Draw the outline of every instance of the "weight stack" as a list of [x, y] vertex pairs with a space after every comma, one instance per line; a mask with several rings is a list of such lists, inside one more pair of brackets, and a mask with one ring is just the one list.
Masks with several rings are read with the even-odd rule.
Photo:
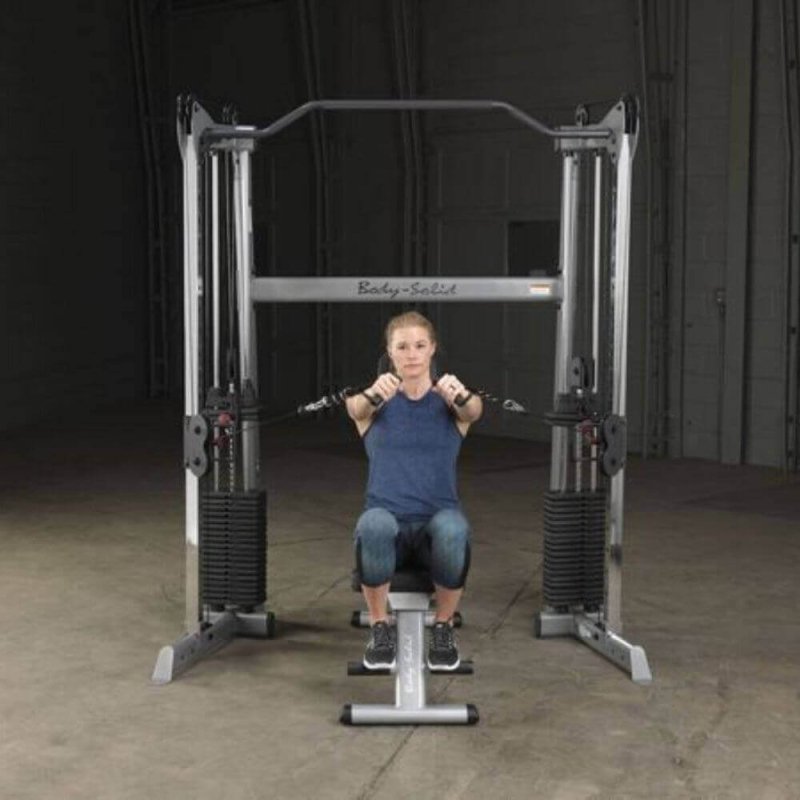
[[243, 607], [254, 607], [266, 602], [266, 491], [248, 491], [244, 492], [207, 492], [200, 497], [200, 575], [203, 603], [211, 605], [235, 605]]
[[604, 489], [592, 492], [561, 492], [549, 491], [545, 493], [543, 582], [543, 594], [546, 605], [557, 608], [573, 606], [596, 607], [602, 605], [604, 597], [604, 564], [606, 495]]

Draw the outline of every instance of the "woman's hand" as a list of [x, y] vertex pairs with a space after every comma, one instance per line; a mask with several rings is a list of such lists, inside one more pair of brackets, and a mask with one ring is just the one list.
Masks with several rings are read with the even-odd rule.
[[372, 386], [367, 390], [366, 394], [371, 398], [380, 399], [381, 403], [385, 403], [392, 399], [398, 391], [401, 381], [397, 376], [390, 372], [386, 372], [379, 376]]
[[450, 407], [454, 406], [456, 398], [460, 397], [465, 398], [471, 393], [455, 375], [449, 374], [445, 374], [440, 377], [434, 387], [434, 391], [440, 395]]

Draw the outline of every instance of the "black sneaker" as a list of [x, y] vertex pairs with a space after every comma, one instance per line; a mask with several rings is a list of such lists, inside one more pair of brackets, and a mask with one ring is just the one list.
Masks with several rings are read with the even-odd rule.
[[371, 628], [371, 634], [364, 654], [363, 663], [367, 669], [391, 669], [395, 667], [396, 661], [396, 633], [394, 628], [385, 622], [377, 622]]
[[460, 664], [460, 658], [452, 626], [447, 622], [435, 622], [431, 630], [431, 636], [427, 659], [427, 664], [430, 670], [441, 671], [451, 671], [457, 669]]

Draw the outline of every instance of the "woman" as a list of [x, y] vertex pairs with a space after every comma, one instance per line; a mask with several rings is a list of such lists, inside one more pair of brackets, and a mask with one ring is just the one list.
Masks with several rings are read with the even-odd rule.
[[[461, 443], [469, 428], [482, 415], [482, 400], [468, 391], [455, 375], [445, 374], [433, 385], [430, 368], [436, 349], [436, 336], [431, 322], [415, 311], [391, 318], [386, 329], [386, 347], [392, 370], [381, 375], [368, 390], [347, 400], [347, 409], [364, 441], [370, 463], [365, 508], [355, 527], [355, 547], [362, 580], [362, 591], [369, 611], [371, 630], [364, 657], [366, 668], [392, 668], [396, 661], [396, 634], [388, 623], [386, 606], [390, 582], [396, 568], [412, 561], [428, 566], [435, 586], [436, 610], [427, 660], [430, 670], [454, 670], [461, 663], [451, 623], [461, 597], [469, 564], [469, 525], [461, 510], [456, 485], [456, 464]], [[455, 399], [469, 398], [456, 406]]]

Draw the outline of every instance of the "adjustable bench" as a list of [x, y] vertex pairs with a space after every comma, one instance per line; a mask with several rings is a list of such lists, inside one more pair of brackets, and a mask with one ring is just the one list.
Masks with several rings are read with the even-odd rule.
[[[395, 674], [395, 704], [345, 704], [340, 719], [342, 723], [354, 725], [387, 724], [476, 724], [479, 719], [478, 710], [474, 704], [448, 705], [428, 705], [426, 698], [426, 674], [431, 672], [427, 666], [425, 654], [425, 627], [433, 623], [433, 614], [429, 608], [434, 586], [426, 569], [413, 567], [398, 570], [391, 581], [388, 599], [396, 624], [397, 638], [397, 661], [394, 669], [367, 669], [362, 662], [349, 662], [348, 675], [367, 676]], [[432, 674], [473, 674], [472, 661], [462, 661], [458, 668], [450, 671], [436, 671]], [[369, 625], [368, 616], [355, 611], [352, 623], [359, 626]], [[358, 570], [353, 570], [352, 589], [361, 594], [361, 580]]]

